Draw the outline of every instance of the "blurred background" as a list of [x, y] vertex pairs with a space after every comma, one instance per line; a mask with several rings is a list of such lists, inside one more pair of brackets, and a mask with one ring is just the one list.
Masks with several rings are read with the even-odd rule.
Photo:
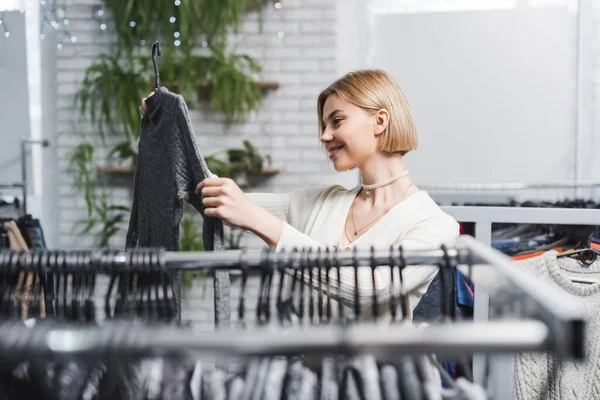
[[[600, 2], [589, 0], [192, 0], [0, 0], [0, 200], [8, 211], [16, 198], [19, 208], [41, 220], [48, 248], [124, 247], [140, 122], [139, 103], [154, 87], [150, 45], [159, 39], [163, 54], [158, 60], [163, 85], [182, 94], [188, 104], [199, 148], [216, 174], [233, 178], [248, 191], [283, 191], [338, 183], [351, 188], [359, 183], [358, 171], [337, 174], [320, 148], [315, 101], [320, 91], [342, 74], [358, 68], [384, 68], [398, 81], [413, 108], [420, 140], [419, 149], [405, 157], [412, 178], [441, 203], [519, 199], [593, 198], [600, 167], [599, 103], [600, 51]], [[188, 210], [182, 224], [182, 250], [202, 249], [199, 216]], [[257, 243], [238, 232], [227, 232], [231, 248]]]

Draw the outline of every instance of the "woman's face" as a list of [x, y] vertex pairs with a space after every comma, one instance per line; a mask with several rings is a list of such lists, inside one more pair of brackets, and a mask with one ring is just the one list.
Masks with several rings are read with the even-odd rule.
[[373, 114], [335, 95], [328, 96], [323, 108], [323, 119], [322, 123], [324, 127], [321, 139], [334, 166], [337, 171], [346, 171], [363, 165], [366, 160], [374, 155], [378, 149], [378, 143], [375, 131], [377, 123], [376, 118]]

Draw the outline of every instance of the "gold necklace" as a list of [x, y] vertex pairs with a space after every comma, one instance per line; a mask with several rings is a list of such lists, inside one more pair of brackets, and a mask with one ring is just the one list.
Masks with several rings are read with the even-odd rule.
[[[411, 183], [405, 190], [402, 195], [401, 199], [395, 204], [389, 207], [379, 216], [376, 219], [359, 229], [357, 229], [354, 221], [353, 214], [354, 207], [355, 203], [355, 201], [353, 201], [352, 206], [350, 212], [351, 220], [354, 230], [354, 236], [357, 236], [359, 232], [369, 227], [375, 223], [379, 220], [394, 206], [402, 201], [408, 191], [414, 184], [412, 181]], [[344, 228], [344, 232], [346, 233], [346, 231]]]

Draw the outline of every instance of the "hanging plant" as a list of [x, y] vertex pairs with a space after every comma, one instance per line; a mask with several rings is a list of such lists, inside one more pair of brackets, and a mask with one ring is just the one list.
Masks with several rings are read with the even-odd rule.
[[[152, 90], [154, 73], [149, 52], [140, 55], [141, 43], [157, 40], [161, 42], [162, 55], [158, 60], [162, 84], [170, 89], [183, 95], [190, 108], [206, 95], [212, 110], [223, 114], [227, 125], [245, 121], [250, 112], [259, 108], [262, 100], [262, 91], [255, 80], [262, 70], [259, 63], [248, 55], [229, 53], [227, 45], [228, 35], [239, 31], [245, 13], [250, 10], [260, 10], [267, 0], [143, 0], [103, 0], [109, 10], [106, 15], [110, 18], [116, 34], [116, 46], [113, 53], [100, 55], [87, 69], [76, 99], [80, 115], [94, 124], [104, 143], [108, 142], [107, 137], [121, 136], [122, 140], [109, 151], [109, 158], [135, 167], [137, 158], [136, 144], [139, 137], [141, 120], [138, 110], [140, 100]], [[101, 181], [92, 170], [93, 148], [84, 142], [71, 156], [71, 169], [76, 176], [76, 186], [85, 193], [87, 210], [84, 232], [90, 232], [100, 223], [99, 233], [103, 245], [107, 245], [124, 220], [124, 208], [112, 205]], [[248, 169], [248, 159], [224, 162], [215, 157], [206, 161], [226, 176], [235, 176]]]

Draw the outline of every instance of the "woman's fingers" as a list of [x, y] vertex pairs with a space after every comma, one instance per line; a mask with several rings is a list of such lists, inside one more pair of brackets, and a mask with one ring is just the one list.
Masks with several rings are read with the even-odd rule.
[[223, 200], [219, 197], [202, 197], [202, 202], [205, 207], [217, 207], [223, 205]]
[[223, 191], [221, 186], [217, 186], [215, 187], [205, 187], [201, 189], [200, 193], [203, 198], [208, 197], [212, 197], [219, 196], [223, 194]]
[[210, 188], [223, 186], [227, 181], [226, 178], [207, 178], [200, 182], [197, 186], [195, 192], [197, 193], [201, 193], [204, 187], [205, 188]]
[[148, 110], [146, 102], [148, 98], [152, 96], [154, 93], [155, 92], [151, 92], [147, 97], [142, 99], [142, 104], [139, 108], [140, 112], [145, 116], [146, 115]]

